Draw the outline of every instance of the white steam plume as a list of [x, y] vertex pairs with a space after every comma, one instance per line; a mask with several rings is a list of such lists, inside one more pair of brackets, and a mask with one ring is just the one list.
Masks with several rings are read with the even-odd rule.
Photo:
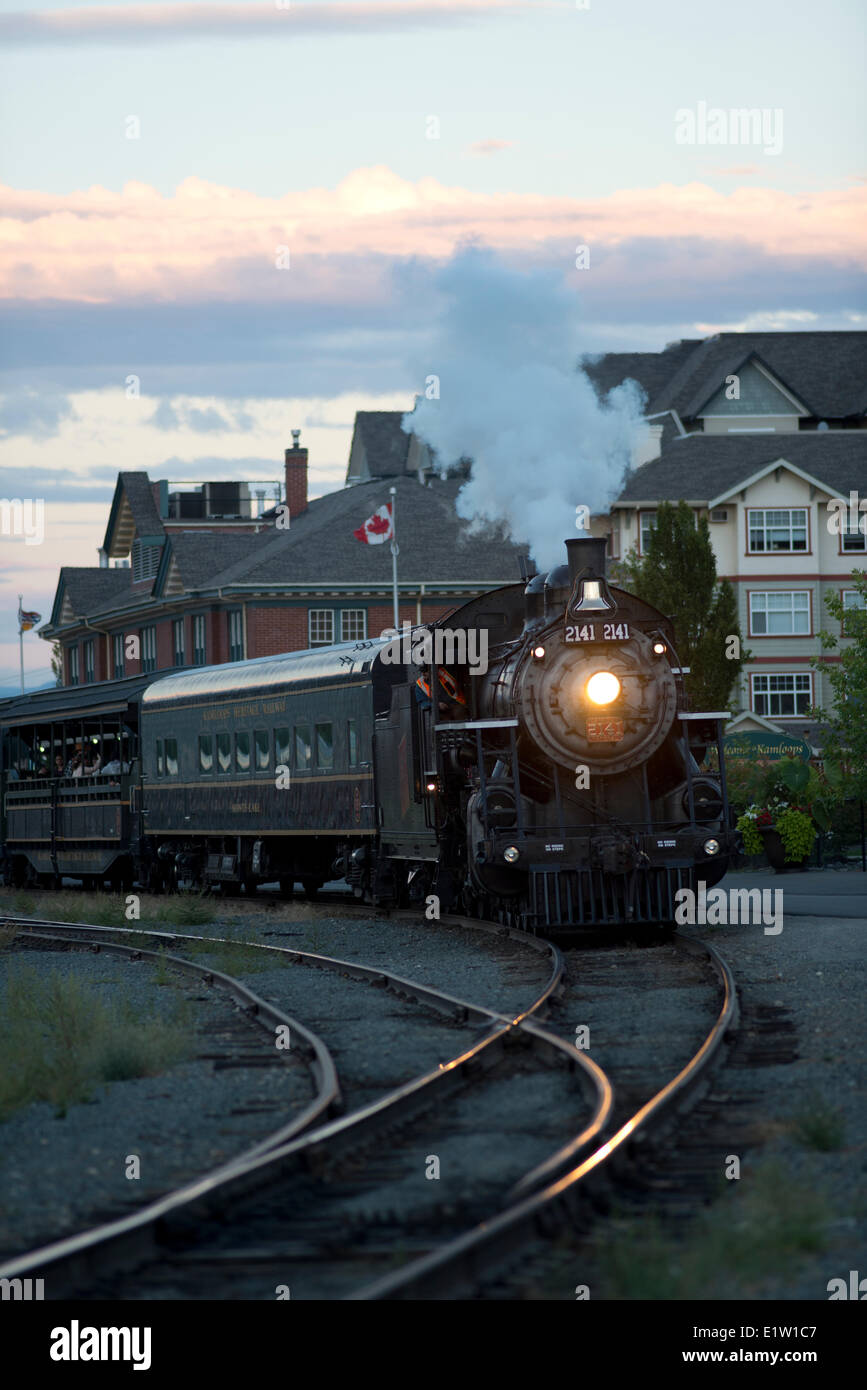
[[593, 513], [606, 512], [619, 491], [637, 445], [646, 435], [643, 393], [634, 381], [625, 382], [600, 401], [589, 378], [576, 365], [581, 354], [576, 297], [551, 271], [512, 271], [486, 249], [472, 248], [459, 251], [435, 278], [445, 306], [433, 333], [430, 359], [423, 375], [439, 377], [440, 399], [421, 398], [402, 423], [432, 447], [443, 472], [465, 456], [473, 460], [471, 478], [458, 495], [458, 513], [478, 526], [502, 522], [515, 541], [527, 543], [540, 569], [564, 562], [563, 540], [576, 533], [576, 508], [584, 505]]

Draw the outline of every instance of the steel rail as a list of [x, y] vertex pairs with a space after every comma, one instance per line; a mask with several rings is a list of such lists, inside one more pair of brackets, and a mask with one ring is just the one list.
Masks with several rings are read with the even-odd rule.
[[695, 1093], [726, 1038], [732, 1035], [737, 1025], [739, 1008], [734, 977], [728, 964], [709, 943], [676, 936], [672, 939], [688, 953], [708, 956], [720, 982], [722, 998], [718, 1016], [698, 1050], [680, 1072], [611, 1133], [601, 1145], [569, 1171], [551, 1180], [559, 1155], [531, 1172], [512, 1191], [512, 1200], [499, 1215], [425, 1256], [347, 1296], [349, 1301], [470, 1297], [496, 1262], [513, 1257], [520, 1248], [562, 1225], [563, 1216], [571, 1220], [619, 1166], [626, 1166], [635, 1159], [637, 1148], [650, 1137], [664, 1114], [685, 1111], [698, 1098]]
[[[52, 923], [50, 932], [37, 929], [19, 933], [25, 939], [44, 940], [97, 952], [113, 952], [131, 960], [146, 959], [168, 963], [177, 969], [201, 978], [206, 984], [216, 984], [232, 998], [251, 1022], [270, 1032], [279, 1027], [289, 1027], [291, 1042], [298, 1036], [303, 1045], [295, 1050], [305, 1054], [317, 1091], [316, 1097], [292, 1119], [255, 1144], [244, 1149], [237, 1158], [249, 1158], [290, 1140], [339, 1107], [342, 1100], [337, 1070], [329, 1050], [320, 1037], [296, 1019], [260, 997], [239, 981], [224, 973], [162, 950], [154, 951], [141, 947], [103, 940], [70, 937], [55, 929], [61, 924]], [[17, 920], [7, 919], [1, 926]]]
[[[159, 1258], [169, 1232], [208, 1217], [231, 1202], [283, 1181], [295, 1171], [319, 1167], [349, 1146], [356, 1147], [361, 1135], [372, 1135], [431, 1106], [439, 1096], [461, 1085], [474, 1066], [492, 1066], [513, 1040], [548, 1049], [565, 1058], [591, 1107], [591, 1115], [579, 1137], [583, 1148], [589, 1148], [604, 1131], [613, 1109], [613, 1089], [601, 1067], [560, 1037], [539, 1026], [532, 1017], [562, 986], [565, 965], [558, 947], [540, 940], [538, 947], [552, 957], [552, 974], [531, 1006], [514, 1015], [491, 1010], [376, 967], [283, 947], [251, 943], [245, 945], [386, 987], [410, 1001], [421, 1001], [465, 1021], [480, 1021], [488, 1025], [487, 1034], [457, 1056], [406, 1083], [350, 1115], [324, 1123], [289, 1141], [251, 1158], [243, 1154], [130, 1215], [28, 1252], [0, 1266], [0, 1277], [15, 1278], [38, 1270], [49, 1286], [51, 1298], [74, 1296], [74, 1289], [118, 1268]], [[38, 937], [40, 927], [49, 927], [68, 943], [88, 945], [111, 934], [156, 936], [168, 944], [191, 942], [223, 945], [227, 939], [125, 928], [56, 923], [10, 918], [25, 929], [22, 935]], [[484, 923], [489, 932], [535, 942], [510, 928]], [[464, 925], [463, 919], [453, 919], [446, 925]]]

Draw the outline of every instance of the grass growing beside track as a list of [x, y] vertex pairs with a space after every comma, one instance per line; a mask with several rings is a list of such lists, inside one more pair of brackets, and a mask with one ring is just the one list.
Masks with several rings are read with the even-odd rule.
[[591, 1291], [591, 1295], [610, 1299], [710, 1299], [753, 1296], [760, 1282], [798, 1265], [802, 1259], [826, 1247], [833, 1213], [823, 1193], [788, 1174], [777, 1161], [768, 1161], [757, 1169], [751, 1179], [728, 1182], [722, 1194], [678, 1235], [667, 1229], [654, 1214], [626, 1218], [606, 1227], [605, 1243], [598, 1255], [602, 1287]]
[[59, 968], [46, 973], [19, 959], [8, 959], [0, 992], [0, 1123], [21, 1107], [40, 1101], [51, 1103], [61, 1118], [71, 1105], [90, 1100], [97, 1085], [157, 1074], [187, 1057], [194, 1051], [194, 1039], [189, 1028], [189, 1007], [179, 995], [155, 1012], [145, 1013], [123, 998], [107, 1000], [103, 992]]
[[795, 1137], [804, 1147], [821, 1152], [829, 1152], [838, 1150], [842, 1147], [845, 1134], [845, 1121], [842, 1111], [833, 1107], [821, 1096], [813, 1095], [796, 1115], [792, 1125], [792, 1131]]
[[282, 965], [291, 965], [295, 963], [286, 955], [257, 949], [240, 941], [229, 940], [218, 944], [206, 941], [198, 942], [179, 942], [173, 949], [173, 953], [184, 956], [198, 964], [205, 964], [216, 970], [233, 977], [240, 977], [246, 974], [269, 970]]
[[146, 925], [185, 927], [201, 926], [213, 922], [218, 914], [218, 901], [195, 894], [185, 894], [151, 898], [136, 894], [140, 909], [140, 918], [130, 920], [126, 916], [127, 894], [60, 893], [0, 890], [0, 912], [20, 917], [42, 918], [71, 923], [89, 923], [101, 926], [132, 927], [137, 920]]

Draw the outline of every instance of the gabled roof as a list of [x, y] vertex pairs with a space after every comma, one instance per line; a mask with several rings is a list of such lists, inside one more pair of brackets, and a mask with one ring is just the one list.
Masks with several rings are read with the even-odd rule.
[[132, 541], [135, 537], [155, 539], [164, 535], [165, 531], [153, 495], [151, 482], [146, 472], [120, 472], [118, 478], [109, 517], [103, 547], [108, 555], [119, 558], [128, 555]]
[[[376, 509], [389, 501], [389, 484], [374, 479], [312, 500], [305, 511], [285, 531], [279, 532], [253, 556], [243, 559], [211, 578], [212, 586], [317, 584], [334, 587], [342, 583], [380, 585], [391, 583], [391, 557], [388, 543], [371, 547], [356, 540], [353, 533]], [[469, 536], [468, 525], [456, 516], [455, 502], [461, 479], [435, 480], [422, 486], [414, 476], [397, 476], [390, 484], [396, 487], [396, 532], [400, 547], [399, 578], [401, 584], [468, 582], [516, 581], [520, 576], [518, 556], [527, 552], [495, 530]]]
[[410, 440], [410, 435], [402, 430], [401, 421], [405, 412], [399, 411], [357, 411], [356, 415], [350, 456], [351, 458], [358, 442], [363, 449], [370, 476], [374, 478], [393, 477], [405, 472]]
[[[602, 397], [628, 378], [634, 380], [644, 389], [649, 403], [656, 400], [662, 390], [682, 365], [702, 343], [702, 339], [682, 340], [669, 344], [660, 352], [636, 352], [606, 353], [599, 358], [585, 357], [582, 361], [583, 368]], [[653, 408], [648, 403], [648, 412]]]
[[[815, 418], [839, 419], [862, 416], [867, 408], [867, 332], [851, 331], [721, 333], [694, 345], [681, 359], [675, 371], [654, 390], [648, 405], [648, 414], [674, 408], [688, 420], [724, 381], [726, 376], [753, 354], [793, 396], [803, 401]], [[675, 361], [668, 348], [660, 357]]]
[[722, 392], [729, 377], [733, 375], [742, 375], [747, 366], [755, 366], [766, 377], [769, 384], [784, 396], [786, 404], [781, 403], [781, 408], [787, 410], [792, 406], [798, 414], [808, 416], [812, 413], [802, 400], [785, 386], [756, 352], [750, 351], [745, 355], [740, 351], [732, 355], [731, 359], [720, 367], [720, 381], [715, 385], [709, 385], [705, 380], [686, 407], [684, 413], [687, 418], [691, 419], [700, 416], [708, 405]]
[[131, 588], [131, 573], [130, 568], [61, 567], [51, 617], [46, 627], [52, 627], [72, 621], [77, 617], [89, 616], [106, 603], [128, 595]]
[[637, 502], [681, 499], [703, 504], [739, 489], [769, 466], [786, 460], [834, 496], [848, 497], [850, 490], [863, 490], [867, 469], [867, 431], [849, 429], [753, 435], [693, 434], [672, 440], [658, 458], [643, 465], [630, 475], [617, 502]]
[[163, 596], [179, 582], [180, 590], [187, 591], [214, 587], [215, 575], [248, 557], [254, 558], [273, 537], [274, 533], [269, 526], [257, 534], [250, 532], [239, 533], [169, 532], [153, 590], [154, 598]]

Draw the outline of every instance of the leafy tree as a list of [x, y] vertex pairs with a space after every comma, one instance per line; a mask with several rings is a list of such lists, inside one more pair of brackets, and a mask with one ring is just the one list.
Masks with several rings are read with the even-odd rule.
[[740, 670], [750, 654], [742, 645], [735, 592], [729, 581], [717, 579], [716, 563], [706, 516], [696, 520], [694, 511], [684, 500], [675, 504], [661, 502], [645, 556], [628, 555], [619, 566], [621, 580], [630, 590], [668, 615], [674, 624], [677, 655], [692, 673], [684, 679], [695, 710], [721, 710], [729, 708], [730, 696]]
[[831, 712], [818, 708], [810, 711], [811, 716], [823, 720], [823, 753], [825, 758], [839, 761], [847, 770], [847, 791], [861, 798], [867, 798], [867, 572], [855, 570], [852, 575], [852, 587], [861, 597], [866, 607], [859, 609], [844, 609], [842, 597], [835, 591], [826, 595], [826, 605], [831, 616], [843, 629], [844, 638], [852, 640], [841, 646], [839, 637], [824, 630], [818, 633], [824, 652], [840, 652], [836, 661], [822, 654], [812, 659], [813, 666], [825, 673], [834, 695], [835, 705]]
[[56, 681], [56, 686], [62, 686], [63, 680], [63, 663], [61, 646], [59, 642], [55, 641], [51, 643], [51, 656], [50, 663], [51, 669]]

